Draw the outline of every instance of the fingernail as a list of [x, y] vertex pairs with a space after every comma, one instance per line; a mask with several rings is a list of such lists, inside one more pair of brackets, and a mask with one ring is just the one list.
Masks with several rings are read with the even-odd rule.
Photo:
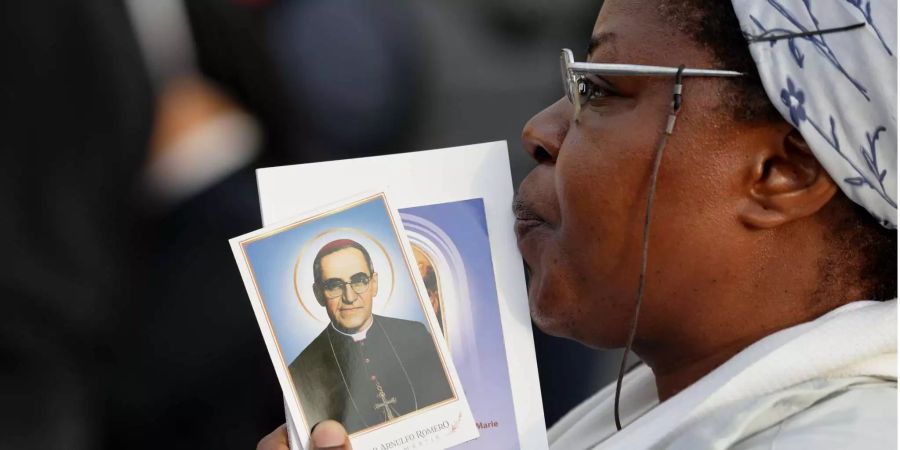
[[345, 436], [340, 429], [335, 429], [335, 427], [328, 426], [328, 424], [324, 424], [320, 427], [317, 426], [313, 428], [318, 428], [318, 430], [313, 437], [314, 444], [318, 448], [322, 448], [339, 447], [343, 445], [345, 441]]

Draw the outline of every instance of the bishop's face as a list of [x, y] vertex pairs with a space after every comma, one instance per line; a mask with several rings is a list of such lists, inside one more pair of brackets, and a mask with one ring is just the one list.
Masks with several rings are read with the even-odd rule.
[[321, 260], [321, 288], [317, 289], [319, 300], [325, 307], [332, 323], [337, 329], [349, 333], [353, 333], [359, 330], [369, 319], [372, 314], [372, 301], [377, 293], [377, 273], [371, 273], [362, 252], [354, 248], [346, 248], [324, 256]]

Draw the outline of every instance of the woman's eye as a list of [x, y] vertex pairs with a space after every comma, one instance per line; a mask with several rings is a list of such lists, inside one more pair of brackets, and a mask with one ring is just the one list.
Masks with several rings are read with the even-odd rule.
[[612, 92], [594, 81], [586, 77], [582, 77], [579, 81], [578, 87], [580, 96], [584, 103], [594, 100], [612, 95]]

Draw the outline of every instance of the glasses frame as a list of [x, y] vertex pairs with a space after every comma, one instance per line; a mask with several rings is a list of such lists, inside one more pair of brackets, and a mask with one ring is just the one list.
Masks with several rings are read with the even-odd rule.
[[[566, 96], [573, 105], [575, 110], [573, 118], [577, 122], [581, 109], [588, 100], [582, 98], [580, 86], [585, 75], [589, 74], [601, 76], [640, 76], [663, 77], [674, 77], [678, 74], [680, 69], [676, 67], [624, 64], [575, 62], [573, 52], [567, 48], [561, 49], [560, 64], [563, 86]], [[744, 73], [735, 71], [710, 69], [682, 68], [681, 77], [737, 77], [744, 76]]]
[[340, 293], [331, 297], [328, 293], [329, 289], [325, 286], [328, 280], [322, 281], [320, 286], [322, 290], [322, 294], [329, 300], [331, 300], [346, 296], [348, 286], [355, 294], [359, 295], [363, 294], [369, 290], [372, 280], [375, 275], [374, 271], [371, 275], [362, 274], [367, 276], [367, 280], [363, 288], [359, 290], [353, 287], [354, 281], [352, 281], [352, 276], [349, 283], [343, 280], [337, 279], [341, 283], [340, 287], [334, 289], [340, 289]]

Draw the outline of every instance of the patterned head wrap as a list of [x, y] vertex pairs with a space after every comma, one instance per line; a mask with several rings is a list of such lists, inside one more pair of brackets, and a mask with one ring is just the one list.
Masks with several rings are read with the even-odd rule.
[[897, 0], [731, 0], [768, 96], [781, 115], [798, 129], [821, 164], [849, 198], [869, 211], [884, 227], [897, 228], [897, 22]]

